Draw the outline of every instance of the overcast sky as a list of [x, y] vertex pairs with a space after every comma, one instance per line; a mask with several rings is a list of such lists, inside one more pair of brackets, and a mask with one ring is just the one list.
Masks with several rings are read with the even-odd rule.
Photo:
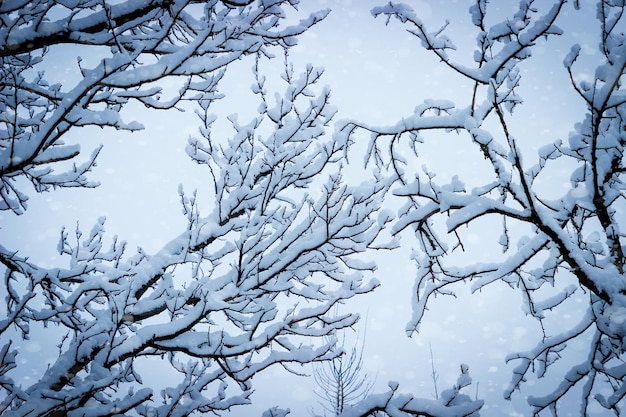
[[[375, 292], [345, 307], [357, 309], [365, 317], [357, 328], [366, 339], [365, 366], [368, 374], [376, 375], [376, 391], [383, 391], [389, 379], [399, 381], [403, 390], [425, 398], [434, 395], [430, 354], [431, 347], [440, 391], [454, 384], [461, 363], [468, 363], [479, 397], [487, 400], [482, 416], [525, 416], [523, 395], [510, 404], [501, 398], [515, 364], [504, 364], [506, 354], [532, 347], [539, 338], [537, 324], [524, 316], [517, 292], [499, 285], [469, 297], [469, 289], [460, 289], [460, 297], [454, 300], [437, 299], [428, 313], [419, 335], [409, 340], [403, 330], [411, 315], [411, 293], [415, 270], [407, 255], [416, 242], [403, 236], [403, 248], [380, 259], [377, 275], [383, 285]], [[197, 134], [196, 117], [191, 113], [143, 113], [137, 112], [137, 118], [146, 125], [146, 130], [131, 134], [95, 129], [83, 129], [73, 138], [80, 141], [85, 152], [103, 142], [104, 148], [92, 177], [103, 182], [97, 190], [59, 190], [38, 196], [31, 192], [28, 212], [16, 219], [11, 213], [0, 213], [0, 224], [7, 246], [34, 255], [32, 260], [53, 266], [58, 260], [55, 250], [62, 225], [73, 229], [77, 221], [88, 230], [98, 217], [107, 216], [107, 231], [129, 241], [131, 248], [140, 244], [146, 251], [155, 251], [184, 228], [187, 220], [180, 214], [178, 184], [182, 182], [187, 190], [205, 187], [206, 173], [191, 163], [183, 150], [188, 136]], [[466, 106], [469, 96], [468, 85], [421, 48], [419, 42], [395, 20], [386, 26], [383, 18], [373, 19], [369, 10], [383, 1], [308, 1], [302, 11], [332, 7], [329, 17], [301, 37], [300, 44], [289, 53], [297, 70], [309, 62], [327, 69], [323, 81], [332, 88], [332, 103], [339, 108], [338, 118], [360, 119], [375, 125], [394, 124], [426, 98], [445, 98]], [[596, 29], [593, 9], [575, 13], [569, 4], [568, 20], [561, 23], [568, 36], [535, 49], [531, 66], [522, 66], [524, 106], [517, 110], [515, 129], [528, 152], [559, 137], [565, 139], [576, 121], [582, 120], [584, 110], [567, 89], [569, 85], [562, 62], [572, 42], [581, 42], [586, 58], [593, 59]], [[312, 407], [321, 412], [314, 395], [312, 379], [293, 378], [280, 369], [271, 369], [256, 379], [253, 411], [245, 406], [233, 415], [257, 415], [272, 404], [291, 408], [296, 416], [304, 416]], [[434, 30], [450, 19], [449, 34], [466, 60], [471, 59], [474, 44], [468, 12], [470, 1], [438, 1], [407, 1]], [[462, 145], [450, 134], [449, 142], [426, 149], [421, 163], [437, 168], [440, 176], [480, 175], [480, 170], [467, 159]], [[233, 67], [220, 90], [226, 94], [244, 97], [251, 83], [252, 58]], [[246, 113], [248, 103], [235, 100], [225, 103], [222, 111]], [[487, 229], [484, 235], [468, 235], [469, 245], [482, 245], [489, 237]], [[567, 178], [557, 177], [541, 186], [559, 188], [568, 186]], [[62, 59], [53, 71], [71, 73], [75, 66], [64, 68], [71, 59]], [[44, 355], [45, 347], [34, 342], [26, 347], [35, 354]], [[368, 137], [360, 135], [354, 154]], [[562, 320], [575, 319], [576, 311]], [[360, 164], [361, 160], [355, 157], [350, 162]], [[483, 252], [486, 261], [491, 253]]]

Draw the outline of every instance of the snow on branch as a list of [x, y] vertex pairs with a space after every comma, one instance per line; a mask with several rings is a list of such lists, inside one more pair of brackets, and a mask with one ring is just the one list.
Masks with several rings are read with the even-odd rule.
[[[561, 381], [543, 397], [528, 400], [537, 413], [547, 410], [559, 415], [559, 406], [573, 389], [581, 387], [586, 394], [581, 403], [581, 415], [586, 415], [593, 403], [614, 411], [623, 408], [626, 376], [620, 367], [626, 341], [626, 266], [624, 225], [624, 153], [626, 125], [623, 83], [625, 63], [623, 23], [626, 15], [623, 2], [597, 1], [598, 52], [592, 79], [579, 82], [576, 72], [581, 48], [576, 43], [564, 60], [563, 76], [569, 79], [588, 114], [568, 132], [562, 134], [570, 140], [554, 139], [528, 152], [526, 132], [514, 128], [515, 107], [525, 105], [520, 96], [523, 74], [518, 64], [533, 65], [533, 50], [542, 38], [573, 36], [556, 26], [557, 20], [569, 18], [565, 0], [543, 4], [522, 0], [512, 15], [503, 19], [492, 11], [490, 2], [479, 0], [469, 9], [477, 43], [471, 66], [462, 57], [473, 51], [458, 50], [444, 31], [454, 24], [447, 22], [442, 29], [431, 31], [409, 6], [392, 3], [373, 9], [372, 15], [398, 19], [430, 51], [472, 87], [467, 90], [467, 106], [459, 106], [445, 100], [431, 99], [417, 105], [414, 113], [386, 126], [374, 126], [364, 121], [347, 121], [339, 131], [348, 138], [360, 130], [371, 133], [366, 163], [375, 165], [393, 181], [392, 193], [405, 201], [391, 230], [395, 234], [413, 234], [417, 246], [412, 255], [417, 271], [413, 295], [414, 314], [406, 328], [409, 335], [416, 333], [436, 295], [455, 295], [455, 288], [467, 282], [477, 297], [485, 286], [503, 283], [520, 293], [524, 311], [536, 320], [543, 337], [532, 352], [510, 354], [509, 361], [518, 363], [507, 397], [522, 389], [530, 376]], [[469, 150], [462, 158], [488, 170], [483, 177], [445, 172], [443, 176], [420, 160], [421, 147], [445, 147], [446, 135], [453, 135], [456, 141], [466, 141]], [[587, 358], [564, 373], [551, 366], [562, 359], [572, 342], [584, 343], [589, 351]], [[555, 317], [574, 306], [574, 298], [583, 298], [587, 312], [577, 323], [553, 332]], [[571, 167], [571, 188], [563, 191], [541, 187], [542, 180], [550, 182], [550, 167]], [[488, 262], [466, 262], [475, 254], [491, 253]], [[470, 235], [481, 237], [480, 245], [471, 243]]]
[[357, 404], [347, 407], [346, 411], [340, 413], [337, 417], [358, 417], [367, 416], [377, 413], [389, 416], [426, 416], [430, 417], [441, 416], [451, 417], [472, 416], [477, 416], [484, 403], [482, 400], [473, 400], [469, 395], [460, 392], [471, 384], [472, 380], [467, 365], [461, 365], [461, 373], [456, 383], [452, 388], [443, 391], [440, 399], [429, 399], [417, 398], [411, 395], [399, 392], [399, 385], [395, 382], [389, 382], [389, 389], [386, 393], [371, 395]]
[[[269, 57], [269, 46], [287, 48], [295, 43], [295, 37], [325, 17], [328, 11], [317, 12], [293, 25], [285, 25], [284, 2], [295, 7], [296, 1], [266, 1], [254, 6], [245, 3], [210, 1], [201, 9], [200, 2], [183, 0], [152, 0], [128, 1], [101, 5], [88, 0], [53, 2], [39, 0], [16, 6], [13, 1], [0, 4], [0, 51], [2, 88], [0, 94], [0, 209], [20, 214], [26, 209], [27, 193], [20, 179], [25, 177], [39, 193], [56, 187], [97, 186], [86, 178], [95, 165], [96, 152], [83, 164], [67, 169], [83, 152], [79, 144], [64, 143], [69, 133], [86, 125], [132, 131], [144, 128], [140, 122], [127, 120], [126, 108], [132, 101], [151, 109], [183, 109], [183, 102], [218, 98], [217, 85], [227, 65], [245, 56], [261, 52]], [[73, 48], [86, 51], [92, 68], [78, 55], [74, 64], [67, 62], [81, 75], [63, 78], [63, 84], [52, 81], [58, 75], [47, 69], [56, 52]], [[161, 80], [178, 87], [164, 89]]]
[[[140, 249], [130, 257], [116, 237], [107, 249], [104, 232], [105, 218], [101, 218], [90, 232], [62, 230], [58, 249], [70, 267], [56, 269], [42, 268], [2, 247], [0, 258], [7, 270], [5, 288], [9, 295], [8, 316], [2, 323], [0, 333], [9, 335], [12, 325], [20, 329], [23, 337], [38, 337], [31, 329], [53, 324], [65, 333], [58, 345], [58, 357], [49, 364], [39, 379], [23, 390], [4, 376], [2, 410], [10, 416], [45, 415], [52, 413], [137, 413], [141, 415], [184, 415], [222, 411], [251, 402], [253, 376], [276, 364], [304, 364], [332, 359], [340, 353], [326, 340], [338, 330], [354, 325], [359, 318], [355, 313], [336, 318], [331, 311], [342, 301], [373, 290], [379, 282], [366, 276], [376, 269], [375, 264], [359, 259], [359, 255], [378, 247], [379, 236], [390, 220], [377, 214], [390, 184], [385, 181], [370, 181], [359, 184], [346, 184], [340, 174], [348, 143], [325, 133], [335, 113], [327, 89], [315, 90], [323, 71], [308, 66], [302, 74], [284, 77], [285, 92], [276, 96], [280, 105], [273, 107], [254, 85], [261, 111], [248, 124], [231, 116], [232, 137], [214, 139], [208, 114], [215, 97], [208, 95], [198, 105], [203, 137], [190, 139], [187, 151], [192, 160], [204, 166], [215, 191], [213, 207], [199, 207], [197, 196], [178, 191], [189, 226], [154, 255]], [[159, 401], [152, 381], [145, 381], [139, 370], [158, 359], [166, 382]], [[9, 376], [19, 354], [6, 344], [0, 369]], [[254, 78], [261, 78], [256, 65]]]

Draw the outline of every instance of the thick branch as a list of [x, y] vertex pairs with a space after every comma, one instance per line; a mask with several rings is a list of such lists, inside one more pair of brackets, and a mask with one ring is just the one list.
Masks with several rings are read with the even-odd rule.
[[134, 0], [111, 6], [109, 10], [102, 10], [84, 18], [74, 20], [70, 17], [57, 22], [40, 25], [44, 27], [53, 26], [58, 29], [49, 33], [43, 30], [34, 31], [29, 27], [15, 31], [16, 33], [9, 32], [4, 46], [0, 47], [0, 57], [13, 56], [30, 52], [58, 44], [70, 44], [83, 43], [76, 39], [76, 33], [85, 33], [94, 34], [99, 32], [112, 30], [112, 24], [116, 27], [136, 19], [144, 18], [149, 13], [157, 9], [165, 10], [172, 4], [174, 0], [146, 0], [138, 1]]

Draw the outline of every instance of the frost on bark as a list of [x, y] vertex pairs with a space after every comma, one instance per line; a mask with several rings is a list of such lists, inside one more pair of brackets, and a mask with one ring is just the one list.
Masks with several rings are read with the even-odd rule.
[[[625, 202], [624, 147], [626, 140], [626, 94], [623, 87], [626, 64], [625, 3], [609, 0], [596, 2], [597, 47], [591, 78], [581, 82], [577, 72], [581, 47], [574, 42], [561, 70], [587, 111], [585, 117], [560, 139], [548, 142], [531, 153], [526, 145], [537, 138], [526, 138], [510, 123], [516, 116], [514, 109], [524, 105], [519, 86], [534, 81], [523, 79], [520, 64], [533, 65], [532, 53], [537, 44], [554, 36], [570, 37], [558, 27], [559, 20], [577, 12], [578, 2], [554, 1], [547, 3], [521, 0], [516, 12], [501, 21], [490, 10], [496, 3], [479, 0], [469, 9], [477, 43], [475, 51], [457, 50], [451, 38], [446, 35], [446, 25], [440, 29], [429, 28], [409, 6], [392, 3], [373, 9], [373, 15], [398, 21], [468, 86], [466, 100], [460, 105], [444, 100], [428, 100], [416, 107], [413, 114], [390, 126], [374, 126], [361, 122], [345, 123], [342, 132], [349, 137], [359, 131], [371, 133], [368, 162], [387, 170], [397, 183], [392, 192], [406, 202], [393, 228], [394, 234], [410, 230], [420, 244], [414, 255], [418, 271], [413, 294], [414, 316], [406, 328], [409, 335], [416, 333], [434, 296], [454, 294], [455, 287], [468, 284], [479, 298], [481, 288], [503, 282], [521, 292], [527, 314], [536, 319], [544, 335], [530, 351], [513, 353], [507, 359], [516, 365], [506, 398], [524, 387], [524, 381], [534, 373], [539, 378], [548, 376], [556, 382], [545, 395], [527, 399], [535, 413], [556, 412], [567, 393], [582, 389], [581, 416], [598, 405], [619, 414], [626, 391], [626, 368], [623, 364], [626, 345]], [[473, 154], [464, 155], [464, 162], [475, 161], [492, 173], [478, 181], [458, 175], [444, 181], [420, 161], [421, 148], [445, 137], [451, 134], [473, 146]], [[501, 229], [491, 263], [458, 264], [457, 253], [478, 250], [466, 241], [466, 231], [485, 234], [485, 224]], [[573, 341], [587, 345], [587, 356], [564, 373], [550, 374], [551, 366], [559, 360]], [[571, 168], [568, 190], [540, 187], [540, 182], [550, 181], [549, 169], [555, 165]], [[562, 313], [583, 308], [578, 324], [565, 327], [555, 322]], [[444, 154], [448, 145], [436, 143]], [[573, 294], [585, 301], [576, 305]]]

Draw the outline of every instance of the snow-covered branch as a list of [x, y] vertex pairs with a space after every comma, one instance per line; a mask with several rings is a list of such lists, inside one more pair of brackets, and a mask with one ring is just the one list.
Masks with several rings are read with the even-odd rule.
[[[83, 126], [94, 126], [133, 131], [144, 128], [138, 121], [127, 122], [123, 109], [132, 101], [153, 109], [180, 109], [185, 101], [217, 96], [217, 84], [225, 67], [244, 56], [264, 51], [271, 45], [286, 48], [296, 43], [295, 37], [325, 17], [328, 11], [317, 12], [291, 26], [284, 24], [283, 2], [295, 7], [296, 1], [266, 1], [246, 7], [234, 7], [233, 2], [185, 0], [148, 0], [119, 2], [113, 5], [85, 0], [53, 2], [41, 0], [27, 3], [7, 1], [0, 4], [0, 61], [0, 209], [23, 214], [28, 197], [20, 178], [25, 178], [33, 184], [37, 192], [47, 191], [55, 187], [94, 187], [99, 185], [86, 177], [95, 164], [97, 152], [92, 152], [80, 166], [75, 161], [82, 155], [80, 144], [66, 144], [67, 133]], [[72, 46], [86, 53], [86, 61], [77, 55], [75, 64], [76, 80], [61, 77], [48, 69], [57, 51], [63, 51]], [[154, 82], [165, 81], [179, 87], [165, 89]], [[73, 164], [69, 170], [64, 162]]]
[[[3, 346], [0, 352], [0, 413], [9, 416], [47, 416], [73, 414], [165, 416], [220, 412], [251, 402], [253, 376], [274, 365], [305, 364], [334, 358], [339, 352], [328, 340], [336, 331], [356, 324], [357, 313], [334, 318], [330, 310], [345, 300], [373, 290], [379, 283], [368, 276], [376, 267], [359, 256], [379, 246], [378, 238], [390, 216], [377, 214], [390, 184], [378, 177], [360, 184], [346, 184], [340, 174], [349, 144], [338, 136], [329, 138], [326, 131], [336, 111], [329, 101], [331, 90], [316, 87], [323, 71], [308, 65], [300, 75], [286, 62], [283, 91], [269, 96], [259, 69], [260, 58], [270, 56], [270, 47], [288, 48], [303, 31], [323, 19], [327, 11], [315, 13], [292, 26], [284, 24], [286, 6], [296, 6], [297, 1], [150, 1], [102, 3], [81, 0], [52, 2], [3, 2], [0, 6], [2, 75], [0, 89], [0, 184], [1, 208], [20, 215], [26, 208], [25, 177], [40, 193], [58, 186], [93, 187], [86, 175], [94, 168], [99, 146], [82, 165], [58, 169], [58, 163], [72, 162], [82, 154], [81, 145], [63, 140], [71, 130], [91, 126], [128, 130], [143, 128], [138, 122], [124, 122], [124, 108], [133, 101], [155, 110], [180, 108], [185, 100], [196, 104], [201, 137], [190, 139], [186, 151], [193, 161], [206, 169], [210, 207], [199, 204], [198, 193], [178, 189], [187, 226], [155, 254], [139, 248], [134, 255], [114, 236], [108, 245], [103, 217], [88, 231], [62, 229], [57, 249], [66, 266], [47, 269], [30, 261], [27, 256], [0, 245], [0, 262], [4, 271], [3, 292], [7, 296], [6, 316], [0, 323]], [[257, 58], [253, 76], [258, 112], [247, 123], [231, 115], [232, 135], [213, 134], [213, 103], [224, 96], [217, 88], [231, 62], [247, 55]], [[77, 58], [77, 83], [54, 84], [42, 69], [52, 53], [67, 44], [88, 46], [89, 65]], [[11, 339], [43, 338], [58, 354], [38, 369], [39, 375], [26, 383], [20, 380], [20, 353]], [[146, 380], [145, 371], [158, 364], [161, 381]], [[159, 85], [166, 80], [180, 80], [179, 88], [165, 89]]]
[[[77, 229], [73, 236], [63, 230], [58, 249], [69, 261], [69, 269], [44, 269], [3, 249], [2, 261], [7, 269], [5, 284], [10, 297], [9, 316], [0, 329], [7, 334], [10, 325], [15, 325], [28, 337], [33, 327], [52, 323], [68, 332], [59, 345], [59, 358], [50, 364], [40, 379], [24, 390], [30, 399], [25, 402], [22, 390], [9, 381], [2, 386], [8, 394], [1, 407], [9, 416], [46, 415], [52, 412], [129, 410], [156, 415], [217, 411], [250, 402], [252, 376], [275, 364], [302, 364], [330, 359], [338, 353], [327, 337], [359, 320], [355, 313], [334, 319], [331, 309], [343, 300], [374, 290], [378, 281], [365, 279], [365, 274], [376, 266], [356, 257], [373, 247], [389, 218], [377, 214], [388, 187], [384, 181], [372, 181], [357, 185], [343, 184], [339, 170], [347, 144], [325, 136], [326, 127], [336, 111], [328, 102], [328, 90], [316, 96], [312, 91], [322, 72], [310, 67], [300, 76], [289, 77], [280, 111], [264, 110], [248, 125], [231, 118], [234, 133], [225, 146], [213, 139], [209, 127], [201, 139], [191, 139], [187, 151], [195, 162], [205, 165], [216, 191], [214, 208], [204, 215], [195, 198], [180, 192], [189, 227], [154, 255], [141, 251], [128, 258], [124, 245], [114, 240], [109, 249], [104, 248], [104, 218], [87, 234]], [[165, 369], [170, 368], [172, 382], [163, 392], [163, 404], [156, 403], [152, 385], [145, 386], [137, 369], [158, 358]], [[10, 370], [17, 352], [8, 350], [2, 365]], [[205, 102], [198, 114], [202, 120], [209, 107]], [[260, 125], [272, 134], [257, 135]], [[22, 282], [28, 283], [26, 291], [19, 289]]]
[[[538, 413], [545, 409], [558, 413], [557, 405], [572, 388], [582, 386], [587, 395], [580, 415], [585, 415], [591, 400], [609, 409], [618, 410], [626, 391], [624, 374], [612, 369], [624, 359], [626, 295], [624, 214], [624, 152], [626, 129], [623, 85], [626, 36], [616, 28], [624, 23], [625, 6], [620, 2], [598, 1], [599, 60], [592, 81], [577, 82], [576, 69], [581, 47], [576, 44], [564, 60], [564, 73], [587, 109], [587, 115], [570, 133], [567, 145], [561, 139], [538, 147], [536, 162], [527, 157], [527, 141], [515, 127], [513, 109], [524, 104], [519, 94], [522, 77], [519, 64], [533, 65], [532, 49], [544, 38], [570, 36], [555, 24], [566, 17], [564, 0], [539, 5], [532, 1], [521, 0], [516, 12], [498, 23], [487, 1], [477, 0], [469, 12], [476, 29], [476, 51], [457, 50], [452, 40], [443, 33], [452, 23], [431, 31], [409, 6], [392, 3], [373, 9], [372, 15], [398, 19], [423, 45], [472, 87], [467, 93], [467, 106], [458, 106], [446, 100], [427, 100], [416, 107], [414, 113], [389, 126], [376, 126], [360, 121], [346, 122], [341, 130], [347, 137], [360, 130], [371, 133], [368, 163], [373, 163], [397, 181], [391, 192], [406, 201], [392, 230], [396, 234], [413, 232], [419, 245], [413, 256], [418, 270], [413, 297], [414, 316], [406, 328], [409, 334], [417, 332], [435, 295], [455, 295], [454, 287], [471, 281], [474, 292], [500, 281], [520, 291], [526, 312], [536, 319], [545, 336], [532, 352], [512, 354], [508, 360], [520, 362], [507, 396], [522, 388], [531, 372], [542, 378], [571, 340], [585, 340], [590, 352], [586, 360], [568, 372], [562, 384], [544, 397], [529, 400]], [[453, 132], [475, 150], [473, 156], [476, 166], [486, 167], [491, 174], [478, 179], [449, 174], [445, 181], [419, 159], [422, 144], [434, 145]], [[500, 228], [500, 237], [495, 238], [491, 250], [491, 261], [461, 266], [464, 252], [471, 254], [474, 249], [465, 237], [467, 231], [485, 235], [485, 227]], [[555, 312], [569, 307], [574, 294], [586, 294], [589, 313], [574, 326], [552, 335], [549, 323]], [[569, 177], [571, 188], [564, 193], [539, 187], [558, 159], [560, 166], [573, 167]], [[595, 331], [591, 342], [584, 337]]]

